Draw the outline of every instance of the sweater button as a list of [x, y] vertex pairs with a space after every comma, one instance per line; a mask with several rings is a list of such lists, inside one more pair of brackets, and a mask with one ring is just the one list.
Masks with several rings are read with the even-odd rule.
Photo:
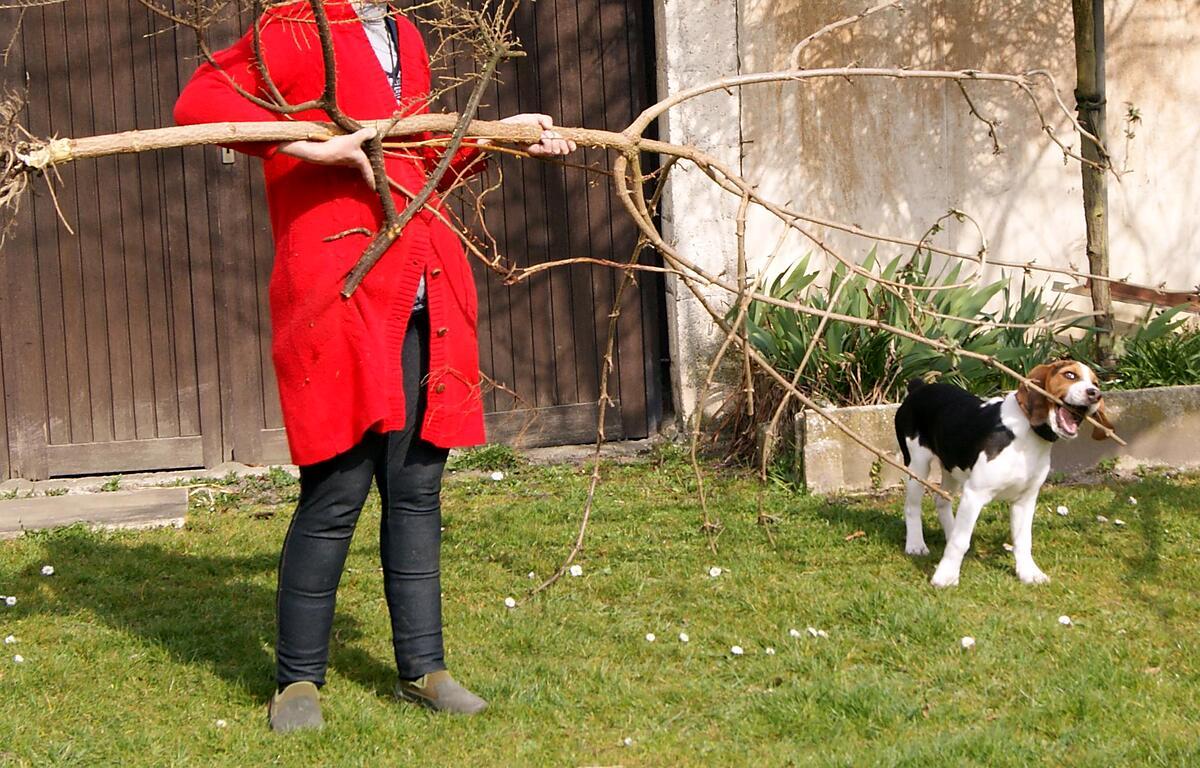
[[446, 335], [449, 329], [445, 327], [437, 328], [436, 334], [438, 337], [442, 337]]
[[438, 383], [434, 389], [435, 393], [442, 393], [445, 391], [446, 387], [444, 383]]
[[437, 277], [441, 274], [442, 270], [439, 268], [435, 268], [430, 271], [430, 277]]

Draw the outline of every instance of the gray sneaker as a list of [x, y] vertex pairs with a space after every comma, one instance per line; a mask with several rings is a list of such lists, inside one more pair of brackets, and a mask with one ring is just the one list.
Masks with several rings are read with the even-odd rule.
[[408, 701], [421, 704], [434, 710], [465, 715], [475, 715], [485, 710], [488, 706], [487, 702], [457, 683], [446, 670], [439, 670], [425, 675], [413, 681], [400, 680], [396, 687], [396, 696]]
[[287, 733], [292, 731], [308, 729], [321, 729], [324, 724], [321, 712], [318, 688], [312, 681], [303, 681], [290, 684], [272, 697], [268, 707], [268, 716], [271, 730], [278, 733]]

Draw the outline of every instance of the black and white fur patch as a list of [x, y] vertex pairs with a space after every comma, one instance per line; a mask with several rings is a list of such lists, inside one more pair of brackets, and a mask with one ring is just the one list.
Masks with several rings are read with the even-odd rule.
[[[941, 466], [941, 488], [949, 494], [962, 491], [957, 510], [947, 498], [936, 497], [936, 510], [947, 538], [947, 547], [930, 583], [941, 588], [958, 583], [961, 565], [982, 507], [994, 499], [1011, 500], [1013, 550], [1018, 578], [1027, 583], [1043, 583], [1049, 580], [1032, 558], [1031, 530], [1038, 492], [1049, 471], [1051, 446], [1060, 438], [1074, 438], [1084, 413], [1104, 418], [1100, 393], [1092, 370], [1073, 360], [1038, 366], [1028, 377], [1059, 397], [1066, 406], [1055, 406], [1023, 385], [1017, 391], [986, 401], [952, 385], [913, 380], [895, 418], [896, 436], [908, 470], [923, 480], [935, 466]], [[928, 555], [920, 514], [924, 485], [909, 477], [905, 498], [906, 552], [911, 555]]]
[[1014, 440], [1014, 432], [1004, 425], [1000, 415], [1002, 400], [994, 400], [987, 402], [953, 385], [937, 383], [926, 384], [918, 378], [908, 383], [909, 394], [895, 416], [896, 434], [906, 465], [912, 462], [907, 440], [915, 440], [934, 454], [945, 469], [971, 470], [982, 453], [992, 459]]

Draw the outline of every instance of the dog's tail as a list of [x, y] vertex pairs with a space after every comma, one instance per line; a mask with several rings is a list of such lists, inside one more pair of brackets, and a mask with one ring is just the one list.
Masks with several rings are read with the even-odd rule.
[[921, 378], [917, 377], [910, 380], [907, 384], [907, 391], [910, 395], [918, 389], [922, 387], [927, 383]]

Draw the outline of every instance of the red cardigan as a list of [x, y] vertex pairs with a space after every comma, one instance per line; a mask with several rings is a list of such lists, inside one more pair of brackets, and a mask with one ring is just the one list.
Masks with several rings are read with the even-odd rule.
[[[477, 340], [477, 300], [471, 270], [456, 234], [428, 210], [420, 212], [347, 301], [339, 296], [343, 281], [370, 239], [356, 234], [325, 243], [329, 236], [362, 226], [375, 233], [382, 222], [381, 205], [356, 168], [314, 165], [277, 152], [272, 144], [239, 144], [234, 148], [263, 158], [275, 253], [270, 289], [273, 352], [286, 431], [293, 461], [301, 466], [324, 461], [354, 446], [367, 430], [388, 431], [406, 426], [401, 366], [402, 341], [420, 277], [425, 275], [430, 326], [430, 375], [426, 381], [428, 405], [419, 435], [442, 448], [478, 444], [484, 439]], [[406, 114], [425, 113], [430, 84], [429, 58], [416, 27], [397, 14], [402, 80], [400, 107], [351, 5], [332, 0], [325, 5], [331, 21], [338, 75], [338, 102], [345, 113], [357, 119], [384, 118], [401, 108]], [[230, 76], [249, 92], [264, 96], [267, 92], [255, 64], [251, 34], [214, 56], [222, 70], [202, 64], [181, 93], [174, 112], [177, 124], [288, 119], [246, 100], [227, 82]], [[269, 73], [288, 103], [299, 103], [321, 94], [325, 72], [308, 2], [268, 10], [262, 19], [260, 38]], [[437, 159], [436, 151], [386, 159], [389, 176], [410, 191], [420, 190]], [[465, 150], [457, 156], [446, 179], [481, 169], [477, 150]], [[326, 120], [322, 112], [294, 114], [295, 120]], [[396, 194], [397, 206], [402, 210], [408, 199]]]

